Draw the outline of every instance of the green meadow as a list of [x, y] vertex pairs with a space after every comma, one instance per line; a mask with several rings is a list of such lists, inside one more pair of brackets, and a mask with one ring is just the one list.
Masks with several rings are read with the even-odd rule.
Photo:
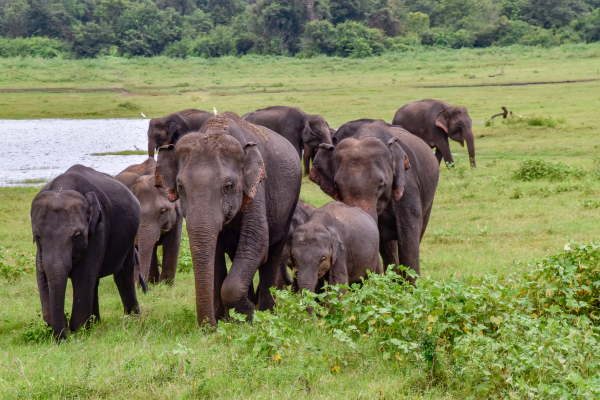
[[[430, 222], [421, 245], [423, 281], [414, 292], [390, 278], [339, 297], [321, 298], [322, 313], [312, 320], [302, 311], [310, 299], [279, 294], [275, 314], [259, 313], [254, 323], [223, 323], [216, 333], [197, 326], [192, 273], [179, 272], [174, 287], [155, 286], [146, 294], [138, 293], [143, 315], [137, 318], [124, 316], [117, 290], [110, 277], [100, 282], [101, 322], [59, 344], [53, 343], [43, 326], [33, 264], [29, 206], [39, 187], [0, 187], [0, 398], [357, 398], [430, 399], [497, 398], [596, 398], [600, 390], [598, 359], [600, 338], [594, 313], [597, 300], [576, 297], [599, 291], [593, 276], [600, 267], [595, 250], [587, 248], [577, 255], [556, 260], [548, 255], [562, 254], [567, 243], [598, 243], [600, 220], [600, 45], [590, 44], [541, 49], [519, 47], [405, 52], [367, 59], [255, 57], [177, 60], [166, 58], [137, 59], [105, 58], [90, 60], [0, 59], [0, 119], [61, 118], [121, 118], [158, 117], [183, 108], [231, 110], [240, 114], [269, 105], [288, 105], [323, 115], [333, 128], [355, 118], [381, 118], [390, 122], [397, 108], [416, 99], [436, 98], [467, 107], [474, 124], [477, 169], [470, 169], [466, 149], [452, 141], [457, 166], [442, 169]], [[318, 207], [332, 200], [304, 177], [301, 197]], [[513, 118], [489, 120], [503, 105], [513, 112]], [[546, 293], [564, 293], [564, 300], [544, 304]], [[453, 318], [463, 318], [457, 333], [439, 324], [452, 325]], [[189, 264], [189, 249], [182, 245], [181, 266]], [[371, 311], [354, 311], [358, 304], [377, 304]], [[504, 355], [504, 359], [482, 364], [492, 354]], [[529, 353], [526, 344], [548, 340]], [[405, 311], [414, 313], [405, 321], [394, 317]], [[511, 361], [512, 350], [523, 356], [520, 361]], [[571, 338], [559, 344], [549, 342], [563, 336]], [[70, 287], [65, 311], [70, 312]]]

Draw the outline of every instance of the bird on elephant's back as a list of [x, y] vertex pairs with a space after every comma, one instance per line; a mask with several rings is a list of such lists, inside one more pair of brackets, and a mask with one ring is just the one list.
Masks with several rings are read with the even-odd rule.
[[422, 139], [432, 148], [436, 149], [435, 155], [439, 163], [443, 159], [449, 165], [454, 165], [454, 160], [449, 145], [448, 138], [458, 142], [463, 146], [466, 141], [471, 166], [476, 167], [475, 157], [474, 136], [472, 128], [472, 121], [465, 107], [454, 107], [443, 101], [430, 99], [427, 99], [406, 104], [395, 113], [393, 124], [403, 126], [406, 130]]
[[[226, 316], [228, 308], [251, 317], [255, 308], [253, 300], [252, 279], [258, 269], [260, 280], [256, 296], [257, 307], [261, 310], [273, 308], [274, 302], [269, 290], [278, 280], [279, 262], [300, 189], [301, 179], [301, 166], [296, 151], [288, 141], [269, 129], [248, 123], [234, 113], [226, 112], [207, 121], [200, 132], [185, 135], [177, 144], [163, 147], [159, 150], [156, 174], [156, 184], [164, 189], [172, 201], [179, 200], [186, 222], [194, 270], [197, 316], [199, 324], [206, 322], [213, 325]], [[233, 261], [228, 273], [225, 262], [225, 253]]]

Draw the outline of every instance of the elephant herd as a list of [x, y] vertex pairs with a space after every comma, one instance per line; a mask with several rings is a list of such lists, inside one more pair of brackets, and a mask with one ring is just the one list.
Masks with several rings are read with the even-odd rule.
[[[230, 111], [217, 115], [192, 108], [150, 120], [148, 132], [148, 158], [144, 163], [128, 167], [114, 178], [77, 164], [42, 188], [33, 200], [31, 210], [33, 241], [37, 245], [36, 272], [44, 321], [51, 327], [55, 338], [65, 338], [68, 332], [100, 319], [98, 299], [99, 279], [113, 274], [126, 313], [139, 313], [136, 284], [147, 290], [147, 283], [174, 283], [184, 218], [193, 262], [198, 324], [215, 325], [233, 309], [251, 319], [255, 308], [266, 310], [275, 306], [270, 287], [320, 291], [325, 281], [331, 284], [360, 282], [369, 272], [382, 273], [387, 266], [405, 265], [420, 274], [419, 247], [428, 223], [439, 178], [439, 165], [442, 159], [450, 166], [453, 162], [447, 138], [467, 144], [471, 166], [476, 167], [471, 120], [465, 107], [452, 107], [443, 101], [423, 100], [405, 105], [395, 113], [392, 125], [372, 118], [350, 121], [334, 131], [321, 115], [310, 115], [295, 107], [276, 106], [250, 112], [241, 117]], [[318, 209], [299, 199], [303, 156], [306, 175], [335, 201]], [[73, 281], [73, 308], [68, 326], [64, 311], [65, 293], [68, 277]], [[157, 246], [162, 246], [162, 260], [158, 259]], [[253, 280], [258, 271], [259, 281], [255, 290]], [[232, 262], [228, 271], [225, 254]]]

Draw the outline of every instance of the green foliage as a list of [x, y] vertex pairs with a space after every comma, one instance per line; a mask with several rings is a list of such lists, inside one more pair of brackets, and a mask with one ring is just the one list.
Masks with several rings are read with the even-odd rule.
[[188, 273], [193, 272], [193, 265], [189, 243], [189, 239], [186, 237], [182, 237], [179, 256], [177, 268], [177, 273]]
[[119, 102], [118, 107], [124, 108], [130, 110], [139, 110], [141, 107], [137, 104], [133, 102], [129, 101], [125, 101], [125, 102], [120, 103]]
[[42, 37], [30, 37], [28, 38], [20, 38], [12, 39], [0, 38], [0, 57], [30, 57], [51, 58], [68, 56], [69, 52], [69, 48], [68, 44], [59, 40]]
[[15, 282], [25, 275], [32, 275], [35, 271], [35, 252], [26, 250], [22, 250], [14, 253], [7, 259], [2, 251], [6, 248], [0, 245], [0, 276], [9, 282]]
[[513, 177], [516, 179], [523, 181], [529, 181], [546, 178], [552, 181], [557, 180], [562, 180], [570, 176], [577, 177], [585, 176], [588, 172], [581, 168], [577, 168], [569, 166], [561, 162], [556, 162], [532, 159], [526, 159], [521, 162], [518, 170], [514, 172]]

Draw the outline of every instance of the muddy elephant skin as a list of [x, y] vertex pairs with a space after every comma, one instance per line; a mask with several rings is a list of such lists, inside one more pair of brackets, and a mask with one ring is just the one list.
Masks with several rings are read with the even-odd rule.
[[[393, 127], [381, 120], [371, 122], [364, 120], [360, 122], [353, 121], [340, 127], [337, 134], [345, 132], [345, 136], [335, 147], [322, 144], [311, 170], [310, 179], [319, 185], [323, 191], [335, 199], [351, 206], [359, 207], [370, 215], [377, 223], [380, 235], [380, 252], [385, 266], [401, 264], [412, 269], [420, 275], [419, 252], [420, 242], [427, 226], [439, 177], [439, 164], [428, 146], [419, 138], [398, 127]], [[346, 129], [348, 124], [353, 129]]]
[[443, 101], [426, 99], [404, 105], [396, 113], [393, 120], [393, 124], [403, 126], [406, 130], [422, 139], [432, 148], [436, 148], [435, 156], [441, 164], [442, 157], [446, 163], [453, 164], [454, 162], [449, 145], [448, 138], [458, 142], [463, 146], [466, 141], [471, 166], [476, 168], [475, 157], [474, 137], [472, 127], [472, 121], [465, 107], [453, 107]]
[[[302, 173], [299, 159], [292, 145], [282, 137], [268, 129], [250, 124], [230, 111], [210, 119], [203, 127], [201, 132], [186, 135], [175, 145], [160, 148], [156, 173], [156, 184], [164, 188], [172, 201], [179, 199], [186, 222], [194, 270], [198, 324], [208, 323], [214, 325], [228, 314], [227, 309], [233, 309], [251, 318], [255, 307], [253, 300], [252, 279], [258, 269], [260, 279], [256, 300], [259, 311], [273, 308], [274, 300], [268, 289], [276, 284], [282, 251], [299, 194]], [[226, 269], [225, 253], [233, 262], [228, 274]]]
[[340, 202], [331, 202], [313, 212], [308, 221], [296, 229], [293, 235], [291, 251], [294, 265], [297, 269], [298, 290], [306, 289], [312, 292], [319, 291], [318, 283], [326, 280], [330, 285], [359, 283], [363, 279], [367, 278], [367, 270], [380, 274], [383, 272], [378, 252], [379, 246], [379, 234], [377, 225], [373, 218], [361, 209], [356, 207], [351, 207]]
[[[165, 282], [170, 285], [174, 283], [180, 247], [183, 218], [178, 201], [172, 202], [168, 199], [166, 192], [155, 185], [155, 177], [156, 163], [153, 158], [148, 158], [144, 163], [130, 166], [115, 177], [131, 190], [141, 204], [141, 221], [136, 240], [136, 244], [140, 258], [140, 272], [144, 280], [153, 283]], [[157, 248], [162, 245], [162, 269], [160, 272], [157, 254]]]
[[[330, 129], [324, 118], [320, 115], [311, 115], [304, 112], [297, 107], [279, 106], [274, 106], [250, 112], [244, 115], [243, 119], [253, 124], [263, 126], [285, 137], [294, 147], [298, 153], [298, 157], [302, 158], [302, 152], [306, 147], [316, 149], [322, 143], [331, 144], [331, 136]], [[305, 153], [304, 162], [305, 173], [308, 174], [310, 169], [310, 154]]]
[[164, 145], [172, 144], [176, 144], [178, 140], [186, 134], [190, 132], [198, 131], [207, 120], [211, 118], [213, 114], [201, 110], [191, 109], [186, 109], [161, 118], [154, 118], [150, 120], [149, 127], [147, 134], [148, 138], [148, 155], [153, 159], [155, 150]]
[[[98, 284], [99, 279], [113, 274], [126, 314], [139, 313], [134, 277], [135, 238], [140, 222], [141, 209], [138, 200], [125, 186], [110, 176], [76, 164], [43, 188], [34, 198], [31, 208], [31, 215], [33, 238], [37, 246], [36, 271], [44, 321], [51, 327], [55, 338], [64, 339], [68, 330], [73, 331], [90, 322], [92, 316], [99, 322]], [[65, 292], [69, 277], [73, 287], [73, 306], [68, 329], [64, 312]]]

